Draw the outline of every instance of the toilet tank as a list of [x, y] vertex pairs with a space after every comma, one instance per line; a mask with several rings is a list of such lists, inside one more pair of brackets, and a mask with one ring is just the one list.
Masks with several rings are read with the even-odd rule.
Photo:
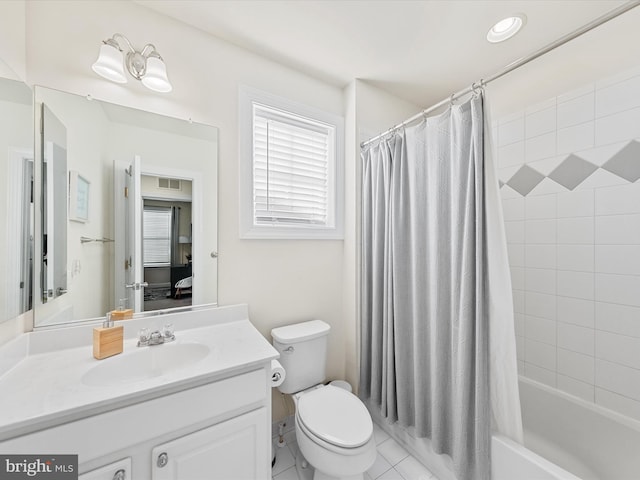
[[284, 382], [277, 388], [284, 393], [295, 393], [323, 382], [326, 377], [326, 363], [327, 339], [330, 328], [328, 324], [320, 320], [313, 320], [275, 328], [271, 332], [273, 339], [273, 345], [280, 354], [279, 361], [284, 368], [286, 373]]

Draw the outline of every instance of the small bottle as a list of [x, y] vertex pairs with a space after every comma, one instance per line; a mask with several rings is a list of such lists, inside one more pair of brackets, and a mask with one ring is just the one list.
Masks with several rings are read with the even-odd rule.
[[115, 326], [112, 312], [107, 312], [102, 327], [97, 327], [93, 329], [93, 356], [97, 359], [102, 359], [121, 353], [123, 350], [123, 325]]
[[118, 308], [110, 312], [113, 320], [122, 320], [129, 319], [133, 318], [133, 309], [126, 309], [125, 306], [126, 299], [119, 299]]

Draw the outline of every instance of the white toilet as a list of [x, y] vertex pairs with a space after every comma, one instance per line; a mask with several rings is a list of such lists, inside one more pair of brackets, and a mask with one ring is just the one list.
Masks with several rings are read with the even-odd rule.
[[271, 331], [274, 346], [281, 354], [280, 361], [286, 372], [285, 380], [278, 388], [282, 393], [292, 394], [296, 407], [295, 420], [296, 436], [300, 451], [308, 463], [315, 468], [314, 480], [362, 480], [364, 472], [372, 466], [376, 457], [376, 449], [371, 418], [364, 404], [350, 391], [331, 385], [324, 385], [326, 365], [327, 337], [331, 326], [318, 319], [277, 328]]

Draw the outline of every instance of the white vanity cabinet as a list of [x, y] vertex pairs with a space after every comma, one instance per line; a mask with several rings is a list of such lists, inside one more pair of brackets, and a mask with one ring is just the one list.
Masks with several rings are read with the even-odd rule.
[[242, 480], [262, 478], [268, 478], [270, 471], [269, 464], [265, 464], [264, 459], [268, 457], [270, 444], [263, 441], [266, 432], [264, 418], [267, 411], [262, 408], [155, 447], [152, 451], [152, 480], [177, 480], [206, 478], [213, 480]]
[[[54, 453], [79, 454], [80, 480], [163, 480], [167, 479], [194, 480], [270, 479], [271, 388], [269, 382], [270, 366], [266, 363], [250, 371], [175, 392], [2, 442], [0, 448], [3, 453]], [[119, 460], [126, 462], [124, 479], [117, 476]]]
[[131, 457], [126, 458], [85, 473], [80, 475], [79, 476], [78, 480], [131, 480], [132, 476], [132, 466]]

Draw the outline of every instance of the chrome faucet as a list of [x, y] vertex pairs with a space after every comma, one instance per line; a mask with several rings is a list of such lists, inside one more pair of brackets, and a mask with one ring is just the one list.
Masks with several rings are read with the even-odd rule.
[[149, 328], [142, 328], [138, 334], [139, 339], [137, 345], [138, 347], [147, 346], [154, 346], [170, 342], [175, 340], [175, 337], [173, 324], [166, 324], [162, 331], [156, 330], [149, 332]]

